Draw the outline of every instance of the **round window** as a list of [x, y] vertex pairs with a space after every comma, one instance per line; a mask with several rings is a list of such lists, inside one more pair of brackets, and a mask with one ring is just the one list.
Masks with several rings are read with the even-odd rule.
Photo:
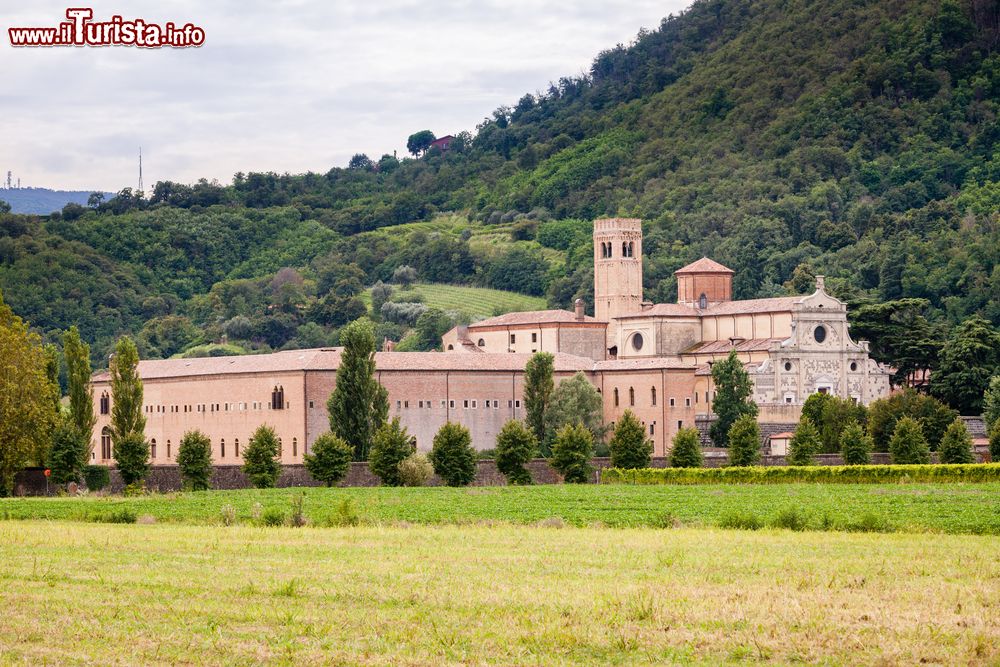
[[850, 367], [850, 369], [852, 372], [857, 371], [858, 366], [856, 362], [851, 362]]
[[814, 334], [814, 338], [817, 343], [821, 343], [825, 340], [827, 333], [826, 328], [822, 325], [815, 327]]
[[791, 371], [792, 367], [792, 364], [789, 362], [785, 362], [784, 366], [784, 370], [787, 371]]
[[637, 333], [632, 336], [632, 345], [635, 350], [638, 351], [642, 349], [644, 342], [642, 335]]

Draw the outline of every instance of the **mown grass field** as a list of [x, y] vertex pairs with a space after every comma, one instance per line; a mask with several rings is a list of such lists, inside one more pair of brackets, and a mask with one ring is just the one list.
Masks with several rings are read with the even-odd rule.
[[0, 534], [0, 664], [354, 664], [433, 665], [482, 664], [716, 664], [732, 661], [839, 664], [996, 664], [1000, 657], [1000, 553], [993, 538], [977, 536], [870, 535], [777, 531], [557, 529], [519, 526], [410, 526], [321, 529], [2, 522]]
[[790, 511], [806, 530], [828, 530], [1000, 534], [1000, 483], [943, 484], [839, 484], [606, 486], [588, 485], [549, 485], [529, 487], [411, 488], [308, 488], [157, 494], [139, 497], [25, 498], [0, 500], [0, 519], [94, 521], [108, 518], [124, 509], [136, 517], [148, 514], [159, 522], [195, 524], [221, 524], [224, 508], [230, 506], [237, 522], [249, 523], [264, 510], [275, 508], [289, 514], [291, 498], [304, 493], [303, 510], [313, 525], [339, 525], [352, 515], [361, 523], [466, 524], [484, 522], [526, 524], [555, 519], [573, 526], [603, 525], [610, 527], [719, 526], [745, 525], [740, 520], [756, 518], [760, 525], [791, 525], [787, 520]]
[[[486, 288], [434, 283], [415, 283], [410, 289], [402, 290], [397, 287], [396, 300], [405, 301], [409, 299], [408, 295], [417, 295], [427, 306], [447, 311], [463, 312], [474, 319], [483, 319], [499, 313], [534, 310], [542, 310], [547, 307], [545, 299], [513, 292]], [[363, 299], [370, 307], [370, 289], [364, 292]]]

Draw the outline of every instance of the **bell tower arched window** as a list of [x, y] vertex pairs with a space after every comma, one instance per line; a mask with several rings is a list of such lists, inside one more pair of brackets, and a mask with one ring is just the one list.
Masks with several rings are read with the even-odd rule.
[[618, 388], [614, 388], [613, 395], [613, 401], [615, 407], [619, 406], [619, 392]]
[[628, 243], [623, 241], [622, 246], [622, 257], [628, 257]]
[[101, 432], [100, 443], [101, 441], [101, 457], [105, 460], [110, 460], [112, 457], [112, 453], [111, 432], [109, 427], [104, 427]]
[[708, 306], [708, 300], [706, 294], [702, 293], [699, 298], [699, 309], [706, 309]]
[[110, 410], [110, 398], [107, 392], [103, 392], [100, 398], [99, 406], [99, 410], [100, 414], [104, 415], [109, 414]]
[[150, 440], [150, 458], [155, 460], [157, 455], [157, 447], [156, 438]]
[[656, 388], [652, 386], [651, 391], [651, 405], [656, 407], [657, 403], [657, 395]]
[[629, 398], [630, 406], [634, 406], [635, 404], [635, 395], [634, 388], [630, 386], [629, 391]]
[[282, 386], [275, 386], [272, 392], [272, 398], [271, 402], [272, 408], [277, 410], [284, 409], [284, 394]]

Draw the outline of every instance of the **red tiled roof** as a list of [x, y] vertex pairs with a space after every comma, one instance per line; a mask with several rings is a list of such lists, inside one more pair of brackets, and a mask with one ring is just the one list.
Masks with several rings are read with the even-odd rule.
[[[270, 354], [183, 359], [145, 360], [139, 362], [139, 374], [143, 380], [196, 376], [249, 373], [276, 373], [312, 370], [336, 370], [339, 366], [341, 348], [320, 348], [316, 349], [282, 351]], [[442, 370], [465, 371], [504, 371], [511, 372], [523, 370], [532, 354], [495, 353], [465, 354], [430, 352], [375, 352], [376, 371], [421, 371]], [[555, 372], [593, 371], [594, 363], [591, 359], [563, 353], [554, 354]], [[93, 375], [94, 382], [109, 381], [107, 370]]]
[[702, 311], [702, 315], [719, 315], [748, 314], [774, 312], [790, 312], [793, 306], [806, 297], [800, 296], [792, 296], [790, 297], [778, 297], [724, 302], [713, 305]]
[[[711, 376], [711, 365], [707, 363], [701, 365], [696, 368], [695, 373], [696, 376]], [[755, 363], [744, 363], [744, 368], [749, 372], [757, 370], [761, 364]]]
[[685, 316], [696, 317], [700, 315], [699, 311], [693, 308], [679, 304], [671, 303], [663, 303], [654, 305], [641, 311], [627, 314], [621, 318], [649, 317], [680, 316]]
[[632, 371], [670, 369], [684, 369], [691, 370], [693, 366], [676, 357], [651, 357], [649, 358], [633, 358], [599, 361], [594, 364], [594, 370], [599, 372], [606, 371]]
[[698, 273], [723, 273], [734, 274], [734, 271], [717, 262], [706, 257], [702, 258], [683, 267], [674, 272], [675, 274]]
[[575, 313], [560, 309], [551, 310], [514, 312], [489, 318], [469, 325], [469, 329], [497, 326], [507, 326], [541, 324], [558, 323], [585, 323], [597, 325], [607, 324], [587, 315], [582, 321], [577, 319]]
[[734, 347], [729, 340], [715, 341], [710, 341], [698, 344], [688, 349], [684, 354], [707, 354], [728, 353], [732, 348], [739, 352], [744, 352], [765, 351], [769, 350], [772, 344], [781, 342], [785, 338], [762, 338], [760, 339], [748, 339], [738, 344]]

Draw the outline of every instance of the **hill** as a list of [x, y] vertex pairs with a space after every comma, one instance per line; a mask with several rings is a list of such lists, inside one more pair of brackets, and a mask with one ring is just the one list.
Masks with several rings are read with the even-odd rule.
[[[567, 77], [492, 112], [473, 133], [462, 132], [447, 153], [434, 150], [412, 159], [358, 157], [323, 174], [237, 173], [231, 185], [157, 183], [148, 200], [127, 189], [92, 212], [68, 209], [52, 220], [6, 216], [0, 222], [0, 285], [12, 306], [51, 338], [70, 323], [80, 322], [99, 356], [120, 333], [138, 334], [145, 355], [168, 355], [223, 338], [253, 349], [332, 343], [344, 319], [364, 312], [363, 289], [410, 265], [420, 282], [500, 289], [545, 297], [552, 307], [568, 307], [577, 296], [592, 304], [590, 218], [610, 213], [645, 219], [644, 297], [657, 301], [674, 300], [673, 270], [706, 254], [736, 270], [735, 298], [774, 296], [801, 290], [816, 272], [826, 274], [828, 288], [855, 305], [903, 299], [926, 316], [937, 339], [973, 313], [1000, 324], [1000, 8], [985, 0], [698, 0], [687, 12], [598, 55], [586, 76]], [[380, 321], [380, 334], [398, 340], [414, 323]]]
[[[61, 210], [69, 203], [86, 206], [89, 198], [94, 191], [69, 191], [53, 190], [45, 188], [30, 188], [6, 189], [0, 190], [0, 200], [9, 203], [12, 213], [46, 215]], [[112, 198], [116, 193], [103, 193], [106, 199]]]

